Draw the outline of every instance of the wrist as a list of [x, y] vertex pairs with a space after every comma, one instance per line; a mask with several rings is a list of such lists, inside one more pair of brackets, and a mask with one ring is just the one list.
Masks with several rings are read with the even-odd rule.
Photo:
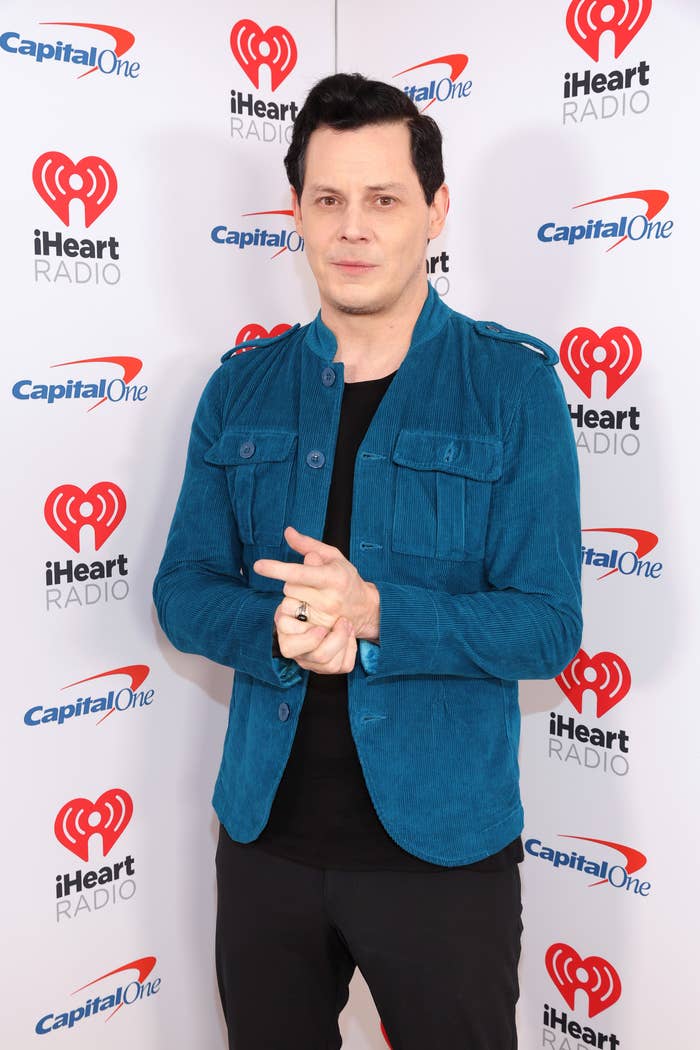
[[379, 642], [380, 616], [380, 597], [378, 589], [374, 583], [365, 581], [367, 611], [361, 628], [356, 635], [357, 639], [363, 639], [374, 642]]

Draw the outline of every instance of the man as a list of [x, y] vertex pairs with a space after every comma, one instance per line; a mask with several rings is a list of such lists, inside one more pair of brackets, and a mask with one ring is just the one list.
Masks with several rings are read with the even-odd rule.
[[194, 419], [183, 485], [154, 591], [160, 622], [175, 645], [235, 668], [229, 725], [213, 801], [221, 823], [218, 852], [217, 974], [231, 1046], [239, 1050], [331, 1050], [342, 1045], [337, 1022], [356, 965], [367, 981], [394, 1050], [514, 1050], [521, 924], [519, 869], [523, 817], [518, 784], [518, 678], [552, 678], [571, 660], [581, 641], [578, 459], [551, 348], [491, 323], [475, 322], [446, 306], [426, 280], [425, 246], [442, 231], [449, 202], [437, 125], [396, 88], [355, 75], [335, 75], [316, 84], [298, 116], [286, 161], [295, 221], [320, 293], [321, 309], [311, 324], [231, 350], [208, 383]]

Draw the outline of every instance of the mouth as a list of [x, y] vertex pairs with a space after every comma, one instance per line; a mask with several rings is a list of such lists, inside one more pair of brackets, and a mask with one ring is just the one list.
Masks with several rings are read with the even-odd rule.
[[333, 266], [343, 272], [350, 274], [356, 274], [367, 273], [376, 268], [376, 264], [372, 264], [349, 260], [342, 260], [337, 262], [332, 263]]

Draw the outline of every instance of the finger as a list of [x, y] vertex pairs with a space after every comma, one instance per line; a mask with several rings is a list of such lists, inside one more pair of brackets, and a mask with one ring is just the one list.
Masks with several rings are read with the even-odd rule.
[[283, 620], [289, 625], [282, 628], [290, 633], [299, 633], [298, 628], [303, 628], [312, 625], [332, 628], [337, 617], [326, 612], [318, 607], [307, 602], [306, 613], [309, 620], [305, 621], [299, 620], [296, 615], [300, 605], [300, 601], [293, 597], [285, 597], [278, 607], [275, 613], [275, 619], [278, 624]]
[[253, 564], [254, 571], [262, 576], [311, 587], [321, 587], [327, 585], [328, 577], [328, 565], [314, 566], [297, 563], [291, 563], [270, 559], [258, 559]]
[[301, 602], [305, 601], [308, 607], [307, 614], [312, 613], [320, 614], [320, 616], [331, 617], [332, 624], [342, 612], [338, 592], [330, 588], [320, 589], [294, 584], [285, 583], [283, 589], [284, 598], [294, 602], [294, 615]]
[[283, 656], [290, 658], [296, 658], [314, 652], [330, 633], [326, 627], [313, 626], [302, 634], [287, 634], [278, 630], [278, 645]]
[[298, 531], [292, 526], [287, 526], [284, 531], [284, 536], [286, 541], [290, 547], [300, 553], [305, 554], [311, 551], [316, 551], [325, 559], [337, 557], [340, 553], [339, 549]]
[[275, 618], [277, 632], [292, 635], [300, 635], [307, 631], [313, 627], [323, 627], [326, 631], [330, 631], [334, 622], [320, 624], [316, 622], [304, 622], [300, 621], [294, 616], [290, 616], [284, 613], [278, 613]]
[[304, 657], [299, 658], [298, 663], [302, 667], [320, 674], [331, 674], [348, 673], [353, 670], [356, 660], [357, 648], [355, 636], [350, 625], [347, 623], [340, 629], [346, 632], [346, 642], [344, 648], [342, 644], [334, 655], [328, 659], [316, 660], [317, 651]]
[[333, 662], [336, 657], [344, 653], [347, 645], [349, 634], [347, 623], [343, 618], [339, 618], [334, 626], [317, 646], [311, 655], [314, 663], [322, 668]]

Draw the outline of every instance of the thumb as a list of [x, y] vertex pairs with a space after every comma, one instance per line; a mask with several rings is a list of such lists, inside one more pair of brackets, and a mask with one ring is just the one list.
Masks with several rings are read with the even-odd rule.
[[304, 565], [319, 566], [324, 564], [323, 558], [317, 550], [311, 550], [304, 557]]
[[321, 560], [317, 562], [313, 562], [310, 564], [318, 565], [322, 564], [327, 560], [337, 557], [337, 550], [331, 546], [323, 543], [323, 542], [300, 532], [292, 526], [287, 526], [284, 531], [284, 536], [288, 546], [297, 552], [306, 555], [312, 551], [317, 552], [320, 556]]

